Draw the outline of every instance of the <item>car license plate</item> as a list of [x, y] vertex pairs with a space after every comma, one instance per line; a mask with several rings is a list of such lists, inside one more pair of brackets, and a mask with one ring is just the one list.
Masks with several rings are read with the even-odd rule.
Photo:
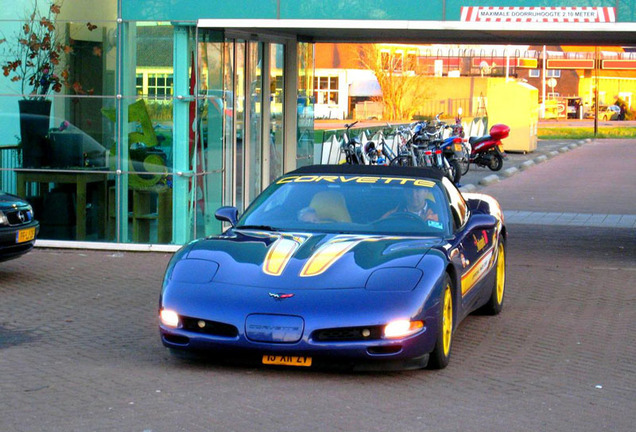
[[35, 237], [35, 227], [23, 230], [19, 230], [16, 235], [16, 243], [20, 243], [29, 241], [34, 239]]
[[454, 144], [454, 151], [458, 152], [462, 152], [463, 148], [462, 150], [462, 145], [460, 144]]
[[309, 367], [312, 363], [312, 357], [302, 356], [268, 355], [263, 355], [262, 360], [263, 364], [275, 365], [296, 366]]

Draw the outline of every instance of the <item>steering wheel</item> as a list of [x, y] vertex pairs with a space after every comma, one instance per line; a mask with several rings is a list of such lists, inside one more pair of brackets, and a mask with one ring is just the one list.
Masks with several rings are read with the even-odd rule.
[[385, 218], [386, 219], [406, 219], [419, 222], [422, 223], [424, 222], [421, 217], [411, 212], [405, 211], [398, 211], [393, 213], [392, 213]]
[[339, 221], [335, 219], [331, 218], [319, 218], [316, 223], [338, 223]]

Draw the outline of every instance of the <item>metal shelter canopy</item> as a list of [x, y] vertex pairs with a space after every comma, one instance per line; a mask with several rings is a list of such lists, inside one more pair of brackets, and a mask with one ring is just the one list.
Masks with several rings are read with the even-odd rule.
[[590, 45], [636, 45], [636, 23], [539, 23], [431, 21], [383, 20], [319, 20], [297, 19], [198, 19], [198, 27], [240, 31], [257, 34], [268, 34], [294, 38], [306, 42], [358, 42], [413, 43], [470, 43], [493, 44]]

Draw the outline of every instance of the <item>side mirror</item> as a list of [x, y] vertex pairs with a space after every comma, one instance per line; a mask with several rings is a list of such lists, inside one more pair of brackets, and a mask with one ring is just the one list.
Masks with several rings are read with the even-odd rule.
[[233, 228], [236, 224], [238, 219], [238, 208], [231, 206], [223, 206], [218, 209], [215, 213], [215, 218], [220, 221], [229, 222]]
[[487, 230], [495, 228], [498, 222], [496, 218], [489, 214], [473, 214], [470, 219], [465, 229], [466, 231], [479, 230]]

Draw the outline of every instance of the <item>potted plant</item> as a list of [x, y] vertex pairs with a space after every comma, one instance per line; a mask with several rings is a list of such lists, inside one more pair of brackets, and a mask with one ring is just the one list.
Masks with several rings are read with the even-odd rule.
[[[51, 2], [41, 7], [35, 0], [19, 31], [10, 40], [3, 35], [0, 39], [0, 47], [3, 51], [4, 60], [1, 66], [3, 75], [13, 82], [20, 82], [23, 99], [19, 101], [21, 125], [21, 142], [23, 154], [23, 167], [40, 167], [45, 154], [44, 141], [48, 131], [51, 106], [51, 100], [47, 98], [52, 92], [59, 93], [65, 85], [71, 87], [75, 93], [85, 93], [79, 83], [70, 83], [68, 66], [65, 61], [67, 55], [73, 54], [72, 46], [62, 40], [65, 34], [59, 32], [56, 26], [56, 21], [61, 9], [60, 3]], [[95, 27], [88, 23], [88, 28], [92, 31]]]

